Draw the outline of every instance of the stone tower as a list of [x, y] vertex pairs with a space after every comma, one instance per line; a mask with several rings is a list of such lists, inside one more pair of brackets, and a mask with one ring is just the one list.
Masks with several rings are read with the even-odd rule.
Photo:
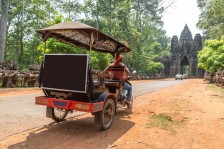
[[172, 52], [171, 58], [170, 75], [173, 76], [174, 76], [179, 73], [180, 74], [188, 74], [188, 76], [193, 78], [196, 77], [202, 77], [204, 72], [200, 69], [197, 67], [198, 61], [197, 57], [198, 51], [202, 49], [202, 38], [200, 34], [196, 34], [193, 40], [191, 32], [189, 29], [187, 25], [185, 25], [185, 26], [182, 32], [181, 33], [179, 41], [177, 36], [173, 36], [172, 40], [171, 41], [171, 54]]

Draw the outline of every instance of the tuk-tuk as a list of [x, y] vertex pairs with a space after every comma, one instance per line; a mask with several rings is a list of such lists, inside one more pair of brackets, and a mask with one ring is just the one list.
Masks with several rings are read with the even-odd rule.
[[[116, 81], [114, 80], [106, 79], [105, 76], [100, 73], [93, 71], [90, 64], [91, 58], [91, 54], [45, 54], [39, 76], [39, 87], [41, 87], [45, 95], [46, 96], [39, 96], [35, 98], [35, 103], [38, 105], [42, 105], [46, 106], [46, 116], [53, 119], [54, 121], [59, 122], [63, 121], [67, 115], [69, 111], [79, 111], [90, 112], [94, 117], [94, 122], [104, 130], [111, 127], [117, 108], [126, 105], [125, 100], [126, 92], [122, 90], [123, 80]], [[41, 34], [44, 41], [50, 38], [54, 38], [60, 41], [73, 45], [78, 46], [90, 51], [92, 50], [100, 52], [109, 53], [114, 56], [119, 53], [126, 53], [132, 50], [122, 43], [94, 28], [85, 24], [78, 22], [63, 22], [49, 27], [37, 30], [37, 32]]]

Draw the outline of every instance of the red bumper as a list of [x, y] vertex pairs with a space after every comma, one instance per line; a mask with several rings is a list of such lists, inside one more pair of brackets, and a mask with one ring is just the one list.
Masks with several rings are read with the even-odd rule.
[[49, 98], [45, 96], [39, 96], [35, 98], [35, 104], [48, 106], [58, 108], [66, 109], [70, 110], [74, 110], [88, 112], [95, 113], [93, 112], [101, 111], [103, 108], [103, 104], [105, 103], [101, 102], [91, 103], [87, 102], [83, 102], [67, 100], [53, 98]]

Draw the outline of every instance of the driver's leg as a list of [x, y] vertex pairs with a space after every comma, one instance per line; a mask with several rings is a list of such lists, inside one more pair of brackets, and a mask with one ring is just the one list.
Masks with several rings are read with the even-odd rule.
[[127, 96], [127, 100], [130, 101], [131, 101], [132, 90], [132, 86], [125, 82], [124, 85], [124, 89], [126, 89], [128, 91]]

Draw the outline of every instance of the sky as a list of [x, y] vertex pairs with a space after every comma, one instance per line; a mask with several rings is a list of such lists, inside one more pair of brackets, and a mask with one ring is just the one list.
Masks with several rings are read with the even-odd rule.
[[185, 25], [186, 24], [187, 24], [192, 34], [192, 35], [194, 39], [195, 34], [200, 33], [202, 36], [202, 31], [199, 30], [196, 25], [198, 21], [200, 13], [200, 11], [197, 7], [197, 0], [177, 0], [175, 3], [164, 12], [162, 20], [164, 21], [164, 29], [165, 29], [167, 33], [166, 34], [171, 37], [175, 35], [176, 35], [179, 37]]

